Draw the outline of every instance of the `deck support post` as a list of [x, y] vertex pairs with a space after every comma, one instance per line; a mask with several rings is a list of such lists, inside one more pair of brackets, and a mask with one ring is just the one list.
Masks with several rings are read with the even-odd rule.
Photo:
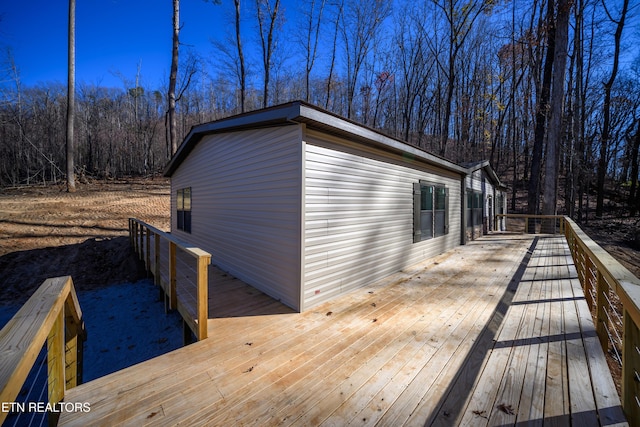
[[186, 321], [182, 320], [183, 328], [183, 346], [186, 346], [193, 343], [193, 335], [191, 329]]

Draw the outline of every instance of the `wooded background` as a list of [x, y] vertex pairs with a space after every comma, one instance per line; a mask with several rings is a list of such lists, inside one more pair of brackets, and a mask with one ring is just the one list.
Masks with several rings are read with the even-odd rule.
[[[587, 203], [594, 200], [598, 216], [613, 206], [633, 216], [640, 208], [638, 181], [640, 138], [640, 72], [638, 8], [625, 0], [579, 0], [485, 1], [453, 0], [405, 1], [359, 0], [301, 0], [295, 11], [283, 8], [279, 0], [232, 1], [210, 6], [228, 17], [229, 26], [219, 31], [210, 52], [199, 52], [181, 45], [175, 93], [178, 144], [193, 125], [300, 98], [459, 163], [488, 159], [502, 180], [510, 186], [514, 211], [517, 190], [529, 190], [529, 211], [540, 211], [545, 185], [560, 197], [551, 208], [580, 219], [588, 213]], [[75, 90], [75, 176], [99, 178], [160, 174], [172, 153], [168, 122], [169, 84], [153, 87], [146, 86], [140, 69], [135, 76], [121, 76], [122, 87], [103, 87], [80, 81]], [[67, 87], [54, 81], [26, 87], [21, 84], [19, 68], [9, 48], [5, 51], [0, 103], [0, 187], [64, 181]]]

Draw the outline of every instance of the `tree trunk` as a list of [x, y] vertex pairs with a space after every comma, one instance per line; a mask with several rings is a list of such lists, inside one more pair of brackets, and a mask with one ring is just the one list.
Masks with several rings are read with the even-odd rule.
[[75, 96], [75, 0], [69, 0], [68, 47], [68, 76], [67, 99], [66, 148], [66, 160], [67, 192], [75, 192], [74, 157], [75, 152], [74, 143]]
[[238, 55], [240, 70], [240, 110], [243, 114], [245, 111], [246, 82], [246, 76], [244, 55], [241, 41], [240, 20], [241, 17], [240, 12], [240, 0], [234, 0], [235, 10], [235, 22], [236, 40], [236, 44]]
[[635, 196], [637, 191], [640, 200], [640, 191], [637, 187], [638, 183], [639, 161], [640, 141], [640, 120], [637, 121], [637, 130], [635, 135], [633, 138], [633, 144], [631, 150], [631, 158], [630, 163], [631, 170], [630, 174], [631, 182], [629, 198], [628, 202], [630, 210], [630, 216], [635, 216], [637, 212], [638, 207]]
[[[263, 100], [262, 105], [265, 109], [268, 105], [270, 78], [270, 74], [272, 65], [271, 63], [274, 46], [274, 36], [279, 10], [280, 0], [276, 0], [272, 9], [269, 0], [256, 0], [257, 17], [259, 26], [264, 71], [263, 88]], [[262, 7], [264, 7], [268, 16], [268, 29], [265, 36], [265, 14]]]
[[179, 23], [179, 0], [173, 0], [173, 29], [172, 52], [172, 57], [169, 81], [168, 100], [168, 117], [169, 135], [171, 151], [172, 156], [177, 150], [177, 121], [175, 109], [176, 109], [176, 85], [178, 69], [179, 49], [179, 32], [180, 28]]
[[[534, 143], [531, 162], [530, 176], [528, 190], [528, 214], [537, 214], [538, 210], [544, 141], [545, 137], [546, 121], [548, 113], [551, 82], [555, 52], [555, 34], [554, 11], [554, 0], [549, 0], [546, 19], [548, 27], [547, 44], [547, 53], [544, 65], [542, 86], [536, 114], [536, 123], [534, 133]], [[534, 231], [530, 228], [535, 226], [535, 222], [531, 221], [529, 232]]]
[[620, 47], [620, 42], [623, 28], [624, 28], [625, 19], [628, 8], [629, 0], [624, 0], [620, 19], [617, 23], [616, 31], [614, 37], [615, 46], [614, 49], [614, 59], [612, 71], [609, 80], [604, 83], [605, 96], [603, 107], [603, 122], [600, 151], [600, 155], [597, 172], [597, 189], [596, 212], [596, 217], [602, 217], [604, 209], [604, 195], [605, 179], [608, 166], [607, 155], [610, 136], [610, 120], [611, 98], [611, 91], [617, 75], [619, 63]]
[[[547, 215], [555, 215], [557, 204], [557, 187], [559, 171], [559, 151], [562, 134], [564, 96], [565, 74], [567, 55], [569, 16], [571, 6], [569, 0], [558, 0], [555, 39], [555, 53], [553, 79], [553, 90], [551, 100], [551, 110], [547, 144], [547, 152], [545, 166], [545, 180], [543, 196], [543, 207], [542, 214]], [[547, 232], [555, 232], [555, 219], [552, 223], [553, 227], [545, 227]]]

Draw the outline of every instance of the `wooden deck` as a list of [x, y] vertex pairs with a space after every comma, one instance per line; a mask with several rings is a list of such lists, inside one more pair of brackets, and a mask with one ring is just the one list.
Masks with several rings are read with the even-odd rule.
[[229, 276], [217, 286], [211, 273], [209, 338], [67, 391], [67, 402], [90, 402], [90, 413], [62, 413], [60, 425], [203, 425], [212, 426], [255, 425], [342, 426], [347, 424], [392, 426], [409, 425], [557, 425], [562, 426], [627, 425], [564, 240], [558, 237], [495, 235], [461, 247], [370, 286], [362, 288], [299, 315]]

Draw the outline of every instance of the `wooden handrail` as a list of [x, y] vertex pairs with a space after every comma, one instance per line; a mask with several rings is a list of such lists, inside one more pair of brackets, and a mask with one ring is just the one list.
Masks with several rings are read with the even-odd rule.
[[[45, 342], [47, 342], [48, 386], [50, 405], [62, 401], [66, 389], [71, 389], [82, 382], [82, 343], [86, 338], [83, 318], [71, 277], [65, 276], [46, 280], [3, 328], [0, 333], [0, 402], [13, 402], [20, 391]], [[8, 414], [0, 410], [0, 424], [4, 421]]]
[[[170, 309], [178, 309], [187, 324], [198, 340], [207, 339], [208, 303], [208, 267], [211, 261], [211, 254], [181, 240], [176, 237], [138, 219], [129, 218], [130, 241], [135, 251], [144, 262], [147, 269], [154, 277], [155, 283], [161, 287], [168, 298]], [[188, 303], [179, 300], [177, 289], [178, 285], [187, 285], [183, 283], [178, 283], [180, 270], [177, 263], [177, 251], [183, 252], [196, 260], [195, 268], [196, 272], [194, 282], [196, 293], [195, 319], [188, 309]], [[166, 265], [162, 265], [160, 258], [162, 244], [168, 249], [168, 259]], [[162, 275], [166, 270], [168, 278], [165, 282]]]
[[565, 235], [571, 251], [585, 294], [591, 293], [595, 294], [595, 307], [591, 307], [595, 313], [596, 331], [606, 353], [609, 343], [607, 328], [613, 328], [605, 312], [610, 309], [607, 295], [611, 292], [616, 294], [622, 306], [623, 330], [621, 334], [622, 344], [622, 403], [623, 409], [631, 425], [640, 425], [640, 308], [640, 280], [606, 251], [586, 235], [572, 219], [565, 218]]

